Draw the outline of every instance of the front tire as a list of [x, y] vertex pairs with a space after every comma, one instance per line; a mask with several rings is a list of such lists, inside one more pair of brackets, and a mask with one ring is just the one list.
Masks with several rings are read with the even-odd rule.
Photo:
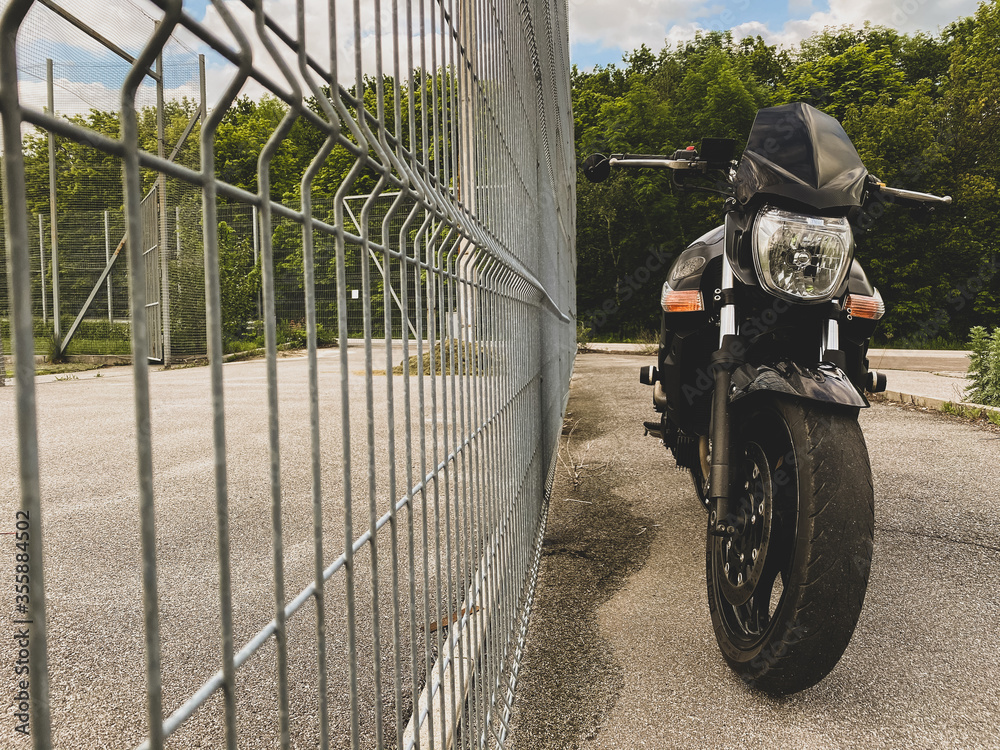
[[735, 511], [736, 534], [726, 537], [708, 535], [706, 560], [709, 606], [719, 648], [731, 668], [753, 687], [774, 695], [790, 694], [815, 685], [832, 670], [848, 646], [862, 608], [873, 550], [874, 498], [868, 453], [857, 419], [857, 410], [838, 409], [764, 394], [750, 407], [736, 406], [732, 462], [733, 488], [729, 507]]

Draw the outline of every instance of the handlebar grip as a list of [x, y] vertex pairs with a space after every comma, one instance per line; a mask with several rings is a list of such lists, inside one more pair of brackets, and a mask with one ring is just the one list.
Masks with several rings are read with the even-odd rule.
[[952, 200], [951, 196], [938, 196], [931, 194], [879, 185], [880, 192], [881, 192], [906, 202], [910, 202], [918, 204], [951, 204]]

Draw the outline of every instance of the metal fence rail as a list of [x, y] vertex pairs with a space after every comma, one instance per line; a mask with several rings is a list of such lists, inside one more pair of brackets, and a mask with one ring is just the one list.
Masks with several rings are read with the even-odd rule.
[[[0, 407], [16, 413], [17, 476], [4, 474], [21, 495], [16, 528], [30, 583], [29, 603], [15, 618], [30, 635], [30, 734], [33, 747], [96, 746], [112, 738], [123, 746], [330, 747], [502, 747], [539, 557], [544, 517], [575, 349], [574, 187], [566, 0], [333, 0], [317, 6], [296, 0], [294, 23], [284, 5], [216, 0], [201, 20], [179, 0], [155, 0], [154, 25], [127, 54], [134, 60], [120, 90], [119, 138], [24, 104], [19, 94], [19, 34], [34, 8], [59, 6], [50, 0], [8, 0], [0, 18], [0, 122], [3, 138], [3, 213], [9, 300], [0, 299], [0, 317], [12, 330], [15, 389], [0, 389]], [[77, 567], [102, 561], [74, 559], [73, 546], [42, 541], [63, 538], [59, 495], [43, 492], [53, 459], [48, 421], [39, 422], [33, 358], [38, 318], [30, 277], [39, 273], [37, 216], [28, 211], [22, 137], [32, 127], [121, 160], [131, 321], [140, 321], [158, 300], [145, 257], [142, 198], [158, 174], [201, 193], [208, 369], [198, 371], [152, 372], [146, 355], [171, 324], [130, 325], [135, 483], [105, 490], [134, 498], [129, 510], [141, 548], [141, 600], [116, 649], [142, 648], [145, 694], [142, 714], [132, 695], [103, 723], [75, 707], [71, 694], [81, 679], [114, 681], [114, 676], [77, 674], [70, 636], [89, 627], [69, 615], [64, 589]], [[236, 206], [254, 211], [258, 223], [264, 335], [259, 440], [267, 455], [244, 462], [244, 446], [255, 426], [232, 407], [250, 386], [223, 367], [223, 293], [220, 281], [220, 218]], [[186, 166], [141, 148], [138, 95], [172, 37], [230, 65], [200, 124], [200, 167]], [[182, 473], [160, 443], [167, 408], [188, 427], [188, 439], [211, 445], [202, 480], [185, 485], [184, 508], [212, 507], [213, 570], [198, 570], [203, 548], [176, 552], [162, 529], [176, 527], [169, 498]], [[277, 97], [284, 115], [257, 154], [257, 193], [221, 179], [215, 162], [217, 132], [241, 91]], [[278, 359], [276, 293], [283, 288], [300, 290], [307, 349], [304, 365]], [[272, 164], [303, 126], [318, 135], [293, 197], [271, 194]], [[188, 666], [205, 681], [177, 686], [177, 642], [196, 654], [202, 642], [217, 644], [212, 663]], [[173, 618], [176, 583], [198, 586], [197, 606], [216, 629]], [[189, 412], [160, 393], [182, 381], [204, 382], [209, 410]], [[331, 357], [316, 347], [321, 321], [335, 321], [339, 350]], [[269, 497], [269, 524], [248, 513], [256, 491]], [[267, 733], [247, 704], [275, 709]], [[243, 676], [263, 663], [273, 678], [249, 685]], [[348, 164], [331, 190], [327, 184], [332, 163]], [[258, 486], [242, 475], [268, 463]], [[109, 483], [97, 465], [86, 467], [97, 483]]]

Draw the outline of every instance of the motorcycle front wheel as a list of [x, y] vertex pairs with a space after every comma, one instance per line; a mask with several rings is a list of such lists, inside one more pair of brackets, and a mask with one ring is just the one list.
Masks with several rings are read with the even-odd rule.
[[765, 394], [733, 414], [732, 493], [729, 506], [735, 514], [735, 535], [707, 537], [707, 588], [712, 622], [721, 652], [732, 669], [752, 687], [774, 695], [790, 694], [815, 685], [833, 669], [845, 650], [855, 629], [865, 596], [873, 548], [874, 502], [869, 456], [854, 410], [842, 410]]

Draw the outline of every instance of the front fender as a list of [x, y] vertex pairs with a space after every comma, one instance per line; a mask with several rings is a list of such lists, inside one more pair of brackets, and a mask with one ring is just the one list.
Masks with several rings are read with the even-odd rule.
[[746, 363], [737, 368], [733, 373], [730, 397], [730, 404], [762, 392], [779, 393], [810, 401], [856, 408], [867, 408], [869, 403], [864, 395], [857, 390], [848, 377], [840, 368], [828, 363], [807, 367], [788, 361], [781, 361], [774, 364], [756, 366]]

